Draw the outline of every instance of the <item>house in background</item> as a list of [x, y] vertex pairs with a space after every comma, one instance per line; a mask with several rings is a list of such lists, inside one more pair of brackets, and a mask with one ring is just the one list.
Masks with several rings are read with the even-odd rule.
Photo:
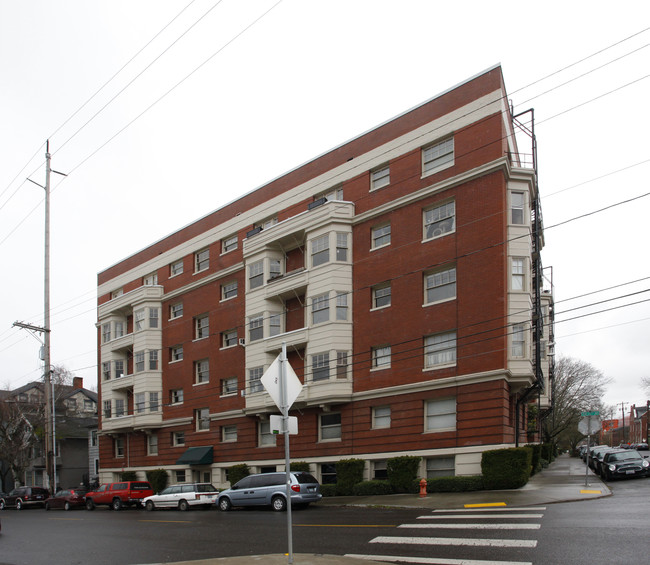
[[[284, 439], [272, 433], [268, 417], [278, 411], [259, 380], [286, 344], [291, 365], [304, 386], [292, 408], [300, 431], [291, 441], [292, 459], [307, 462], [322, 483], [335, 482], [337, 460], [354, 457], [364, 459], [366, 479], [385, 477], [388, 458], [405, 454], [421, 456], [420, 477], [479, 474], [482, 451], [537, 440], [540, 420], [552, 406], [553, 293], [544, 278], [541, 257], [544, 240], [533, 140], [528, 137], [528, 156], [517, 144], [521, 121], [531, 121], [512, 114], [500, 66], [495, 66], [275, 179], [98, 273], [99, 412], [100, 481], [118, 480], [123, 470], [167, 469], [173, 482], [200, 480], [226, 486], [228, 467], [245, 462], [257, 473], [284, 469]], [[264, 150], [254, 144], [245, 151]]]

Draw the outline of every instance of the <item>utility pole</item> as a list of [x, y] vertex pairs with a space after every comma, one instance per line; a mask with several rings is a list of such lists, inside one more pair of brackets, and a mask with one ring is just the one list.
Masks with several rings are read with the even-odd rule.
[[625, 439], [625, 409], [627, 404], [628, 406], [628, 403], [623, 402], [621, 403], [622, 417], [622, 436], [623, 440], [622, 443], [626, 443]]

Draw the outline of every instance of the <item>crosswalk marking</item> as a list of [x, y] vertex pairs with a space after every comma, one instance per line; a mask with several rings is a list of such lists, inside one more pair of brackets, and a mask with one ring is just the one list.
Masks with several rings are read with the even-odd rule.
[[533, 565], [532, 562], [510, 561], [476, 560], [470, 559], [459, 559], [427, 557], [411, 557], [403, 556], [381, 555], [351, 554], [347, 554], [344, 556], [363, 560], [398, 563], [413, 563], [429, 565]]
[[442, 524], [438, 523], [426, 524], [428, 523], [421, 523], [419, 524], [403, 524], [398, 526], [398, 528], [409, 528], [432, 529], [473, 529], [496, 530], [529, 530], [540, 529], [540, 524], [473, 524], [459, 523], [455, 524], [447, 523]]
[[525, 539], [521, 540], [513, 539], [476, 539], [454, 538], [436, 538], [389, 536], [379, 536], [369, 541], [369, 543], [378, 543], [418, 545], [441, 545], [483, 547], [518, 547], [533, 548], [537, 546], [537, 540], [533, 540]]
[[473, 518], [471, 519], [504, 519], [502, 518], [513, 519], [542, 518], [544, 514], [512, 514], [504, 515], [482, 514], [475, 514], [470, 516], [462, 515], [448, 514], [446, 515], [440, 515], [430, 516], [428, 515], [420, 516], [416, 519], [429, 520], [463, 519]]
[[534, 507], [519, 507], [501, 508], [503, 507], [495, 508], [472, 508], [450, 509], [436, 509], [431, 512], [436, 513], [444, 513], [451, 512], [460, 513], [465, 512], [469, 513], [474, 512], [507, 512], [539, 511], [546, 510], [546, 507], [540, 506]]

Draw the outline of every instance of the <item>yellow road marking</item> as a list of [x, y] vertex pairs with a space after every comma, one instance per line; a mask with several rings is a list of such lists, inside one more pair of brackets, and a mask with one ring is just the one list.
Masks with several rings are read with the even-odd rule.
[[499, 502], [495, 503], [487, 503], [469, 504], [465, 504], [464, 507], [466, 508], [470, 508], [491, 507], [502, 507], [506, 506], [506, 503], [502, 502]]
[[369, 525], [357, 524], [353, 525], [337, 524], [294, 524], [294, 527], [331, 527], [338, 528], [336, 527], [353, 528], [378, 528], [389, 527], [394, 528], [398, 525], [390, 524]]
[[581, 490], [580, 493], [585, 494], [602, 494], [602, 491], [600, 490]]

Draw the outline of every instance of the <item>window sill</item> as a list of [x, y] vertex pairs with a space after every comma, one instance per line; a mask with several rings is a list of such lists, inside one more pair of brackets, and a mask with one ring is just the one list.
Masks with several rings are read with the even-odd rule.
[[370, 309], [371, 312], [385, 309], [390, 307], [391, 305], [392, 304], [387, 304], [387, 305], [375, 307]]
[[192, 386], [194, 387], [208, 385], [209, 383], [209, 381], [204, 381], [206, 382], [197, 383], [193, 383]]
[[425, 303], [422, 306], [423, 308], [436, 305], [445, 303], [453, 301], [457, 299], [457, 297], [451, 297], [453, 298], [449, 298], [441, 300]]
[[383, 365], [379, 367], [372, 367], [370, 370], [370, 372], [375, 372], [383, 370], [390, 369], [391, 367], [391, 365], [389, 364], [387, 365]]
[[448, 364], [444, 364], [438, 365], [431, 367], [427, 367], [423, 368], [423, 372], [433, 371], [441, 369], [450, 368], [456, 367], [458, 365], [455, 363], [450, 363]]
[[450, 162], [444, 164], [427, 171], [422, 171], [421, 179], [424, 179], [437, 173], [443, 171], [452, 167], [455, 165], [455, 159]]
[[439, 239], [449, 235], [457, 233], [455, 229], [454, 229], [439, 235], [429, 238], [424, 238], [421, 242], [421, 243], [425, 243]]
[[370, 249], [370, 253], [371, 252], [378, 250], [383, 249], [390, 246], [391, 244], [391, 242], [376, 246], [372, 246]]
[[439, 433], [450, 432], [454, 432], [458, 429], [455, 427], [451, 427], [447, 428], [443, 428], [431, 430], [424, 430], [423, 434], [424, 433], [426, 434]]

